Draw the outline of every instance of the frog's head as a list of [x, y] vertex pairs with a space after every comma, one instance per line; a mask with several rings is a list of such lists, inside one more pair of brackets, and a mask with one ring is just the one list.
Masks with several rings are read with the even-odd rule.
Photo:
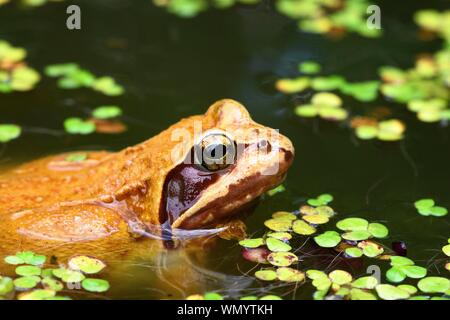
[[173, 228], [192, 229], [210, 226], [228, 219], [237, 213], [247, 204], [268, 190], [278, 185], [283, 181], [294, 157], [294, 149], [290, 140], [273, 129], [256, 123], [251, 118], [244, 106], [233, 100], [226, 99], [214, 103], [203, 116], [188, 119], [190, 131], [199, 129], [192, 122], [197, 121], [201, 128], [201, 132], [183, 145], [185, 151], [165, 177], [161, 196], [160, 209], [160, 218], [161, 222], [168, 220]]

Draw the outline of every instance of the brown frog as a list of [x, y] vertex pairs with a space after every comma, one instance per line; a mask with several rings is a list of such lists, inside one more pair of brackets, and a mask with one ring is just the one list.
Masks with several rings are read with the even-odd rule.
[[205, 114], [183, 119], [159, 134], [144, 142], [116, 153], [102, 152], [86, 152], [87, 157], [79, 161], [70, 161], [71, 154], [56, 155], [30, 162], [9, 170], [0, 175], [0, 257], [21, 250], [34, 250], [41, 253], [48, 253], [57, 257], [66, 257], [78, 252], [114, 259], [147, 246], [140, 239], [147, 237], [171, 241], [198, 233], [189, 230], [207, 229], [213, 232], [216, 226], [232, 219], [240, 210], [267, 190], [277, 185], [285, 178], [287, 171], [293, 160], [294, 150], [290, 140], [271, 129], [254, 122], [245, 108], [237, 101], [225, 99], [214, 103]]

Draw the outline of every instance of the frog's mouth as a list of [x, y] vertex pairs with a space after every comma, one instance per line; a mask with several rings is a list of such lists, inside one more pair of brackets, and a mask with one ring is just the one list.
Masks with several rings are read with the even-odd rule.
[[[160, 207], [160, 224], [170, 224], [172, 228], [185, 229], [196, 229], [213, 226], [227, 220], [241, 212], [252, 201], [268, 190], [280, 184], [286, 176], [287, 171], [293, 160], [293, 153], [289, 150], [281, 148], [276, 156], [278, 169], [275, 174], [263, 174], [259, 167], [252, 167], [234, 164], [230, 166], [225, 170], [214, 172], [206, 172], [191, 164], [180, 164], [167, 175], [163, 189], [163, 195]], [[268, 163], [263, 165], [264, 169], [269, 167]], [[273, 163], [273, 158], [267, 161]]]

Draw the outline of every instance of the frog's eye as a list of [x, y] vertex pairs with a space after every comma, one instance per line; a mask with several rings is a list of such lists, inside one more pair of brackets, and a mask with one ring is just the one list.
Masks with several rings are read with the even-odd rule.
[[201, 166], [210, 171], [215, 171], [223, 169], [234, 163], [236, 152], [235, 144], [229, 137], [224, 134], [219, 133], [215, 133], [206, 136], [203, 138], [199, 146], [201, 147], [199, 151], [201, 150]]

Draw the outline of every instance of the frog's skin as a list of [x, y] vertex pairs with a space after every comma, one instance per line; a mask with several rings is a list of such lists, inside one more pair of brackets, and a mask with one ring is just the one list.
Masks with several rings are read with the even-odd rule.
[[[103, 253], [112, 257], [128, 252], [133, 248], [147, 246], [136, 238], [143, 235], [161, 235], [162, 226], [187, 230], [212, 227], [229, 219], [244, 206], [283, 180], [293, 159], [294, 149], [289, 139], [281, 135], [273, 136], [274, 130], [256, 123], [250, 117], [246, 109], [236, 101], [226, 99], [214, 103], [205, 114], [183, 119], [149, 140], [116, 153], [100, 152], [88, 152], [88, 159], [78, 162], [66, 162], [67, 154], [52, 156], [30, 162], [9, 170], [0, 175], [0, 257], [21, 250], [33, 249], [40, 253], [44, 251], [58, 257], [69, 256], [80, 251], [97, 256]], [[184, 165], [183, 161], [196, 142], [193, 133], [200, 122], [203, 134], [222, 130], [231, 134], [236, 145], [245, 147], [242, 154], [238, 156], [234, 164], [218, 172], [210, 172], [199, 180], [198, 169], [195, 165]], [[190, 200], [179, 215], [164, 212], [167, 196], [165, 181], [170, 180], [186, 185], [185, 194], [175, 195]], [[272, 151], [260, 161], [254, 161], [261, 146], [261, 136], [265, 136]], [[185, 131], [192, 137], [182, 142], [176, 135]], [[275, 166], [279, 171], [269, 175], [262, 174]], [[182, 166], [189, 167], [182, 172]], [[170, 223], [166, 222], [168, 215]]]

